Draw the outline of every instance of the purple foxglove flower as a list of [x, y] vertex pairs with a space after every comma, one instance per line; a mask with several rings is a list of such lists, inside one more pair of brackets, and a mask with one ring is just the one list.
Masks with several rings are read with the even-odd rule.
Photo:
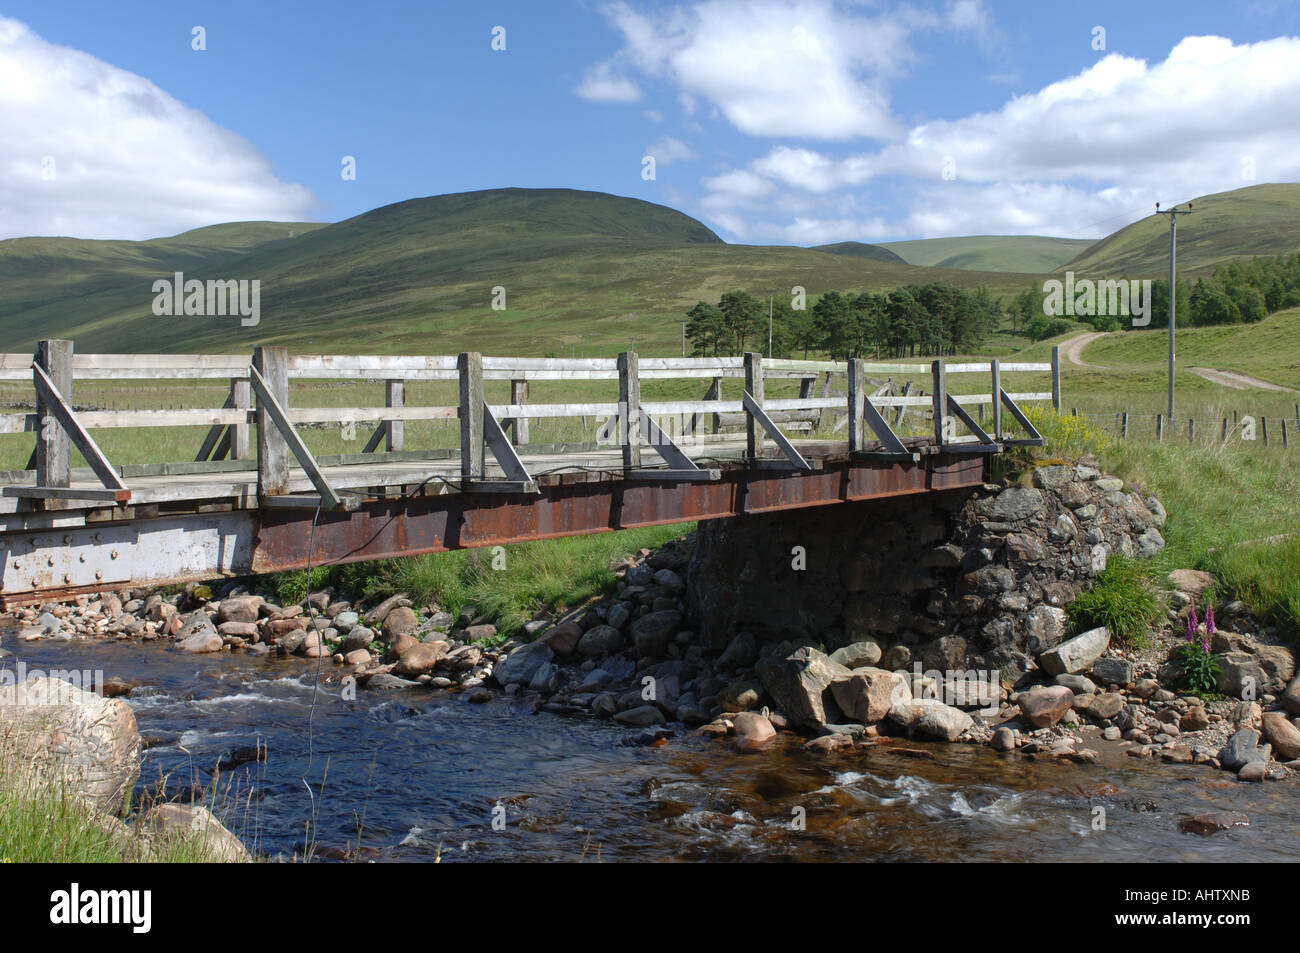
[[1207, 610], [1207, 620], [1206, 622], [1207, 632], [1212, 635], [1216, 630], [1214, 618], [1213, 606], [1211, 604]]

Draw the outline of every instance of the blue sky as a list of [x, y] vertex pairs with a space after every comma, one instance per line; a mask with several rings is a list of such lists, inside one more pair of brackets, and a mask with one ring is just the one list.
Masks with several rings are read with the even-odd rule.
[[[696, 3], [583, 2], [468, 4], [370, 2], [75, 3], [10, 1], [0, 6], [0, 125], [11, 131], [0, 144], [0, 237], [36, 234], [145, 238], [221, 221], [256, 218], [337, 220], [410, 197], [501, 186], [572, 187], [629, 195], [681, 208], [732, 241], [808, 244], [849, 239], [872, 241], [952, 234], [1031, 233], [1093, 238], [1133, 220], [1158, 200], [1170, 202], [1259, 182], [1300, 180], [1300, 132], [1293, 118], [1300, 91], [1300, 11], [1290, 0], [1050, 3], [943, 0], [909, 3], [835, 3], [830, 0], [706, 0]], [[356, 180], [340, 177], [345, 154], [356, 159]], [[494, 26], [505, 29], [505, 50], [492, 50]], [[655, 157], [655, 179], [643, 178], [644, 156]], [[203, 27], [206, 50], [192, 49], [195, 26]]]

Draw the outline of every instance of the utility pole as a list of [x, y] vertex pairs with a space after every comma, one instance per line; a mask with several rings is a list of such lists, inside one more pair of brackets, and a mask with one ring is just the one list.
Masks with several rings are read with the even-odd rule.
[[769, 291], [769, 348], [768, 357], [770, 360], [773, 356], [773, 306], [775, 290], [773, 289]]
[[1175, 366], [1176, 282], [1176, 216], [1190, 214], [1192, 210], [1192, 202], [1188, 203], [1187, 209], [1181, 211], [1175, 206], [1163, 211], [1156, 202], [1156, 213], [1169, 215], [1171, 229], [1170, 242], [1169, 314], [1168, 321], [1168, 417], [1171, 423], [1175, 420], [1175, 386], [1174, 382]]

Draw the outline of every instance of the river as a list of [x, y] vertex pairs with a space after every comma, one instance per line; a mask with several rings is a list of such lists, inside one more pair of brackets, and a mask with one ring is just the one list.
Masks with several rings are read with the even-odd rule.
[[[191, 656], [146, 643], [17, 642], [11, 631], [0, 634], [0, 644], [30, 669], [95, 669], [142, 683], [126, 699], [135, 710], [141, 733], [153, 742], [146, 752], [140, 790], [186, 796], [191, 789], [207, 790], [224, 821], [252, 847], [273, 858], [301, 857], [310, 843], [315, 857], [406, 861], [599, 860], [1290, 861], [1300, 856], [1300, 827], [1293, 781], [1248, 785], [1212, 769], [1111, 757], [1094, 766], [1036, 761], [970, 746], [911, 743], [933, 759], [875, 749], [827, 759], [799, 751], [796, 735], [763, 752], [743, 754], [682, 728], [659, 746], [632, 745], [639, 733], [588, 717], [536, 713], [506, 696], [471, 705], [455, 694], [427, 691], [357, 693], [356, 701], [344, 701], [336, 684], [313, 688], [316, 662], [235, 655]], [[1210, 809], [1248, 813], [1252, 825], [1204, 836], [1179, 832], [1180, 817]], [[261, 744], [269, 755], [223, 772], [214, 787], [212, 767], [228, 752]], [[1105, 830], [1096, 829], [1097, 807], [1104, 808]], [[336, 668], [325, 659], [320, 672], [333, 677]]]

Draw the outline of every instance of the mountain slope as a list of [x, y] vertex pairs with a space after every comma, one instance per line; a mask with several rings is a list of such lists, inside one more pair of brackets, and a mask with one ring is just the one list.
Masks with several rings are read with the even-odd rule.
[[970, 236], [962, 237], [927, 239], [881, 243], [880, 247], [893, 251], [911, 264], [926, 266], [997, 272], [1050, 273], [1093, 244], [1092, 240], [1033, 236]]
[[[1180, 274], [1204, 273], [1233, 258], [1243, 256], [1277, 256], [1300, 249], [1300, 184], [1265, 184], [1192, 199], [1192, 215], [1179, 219], [1177, 261]], [[1104, 238], [1063, 266], [1079, 274], [1117, 276], [1121, 275], [1167, 277], [1169, 262], [1169, 217], [1156, 215], [1153, 205], [1152, 214]]]
[[838, 255], [907, 264], [906, 260], [894, 252], [879, 245], [863, 243], [854, 241], [848, 241], [817, 246], [812, 249]]

